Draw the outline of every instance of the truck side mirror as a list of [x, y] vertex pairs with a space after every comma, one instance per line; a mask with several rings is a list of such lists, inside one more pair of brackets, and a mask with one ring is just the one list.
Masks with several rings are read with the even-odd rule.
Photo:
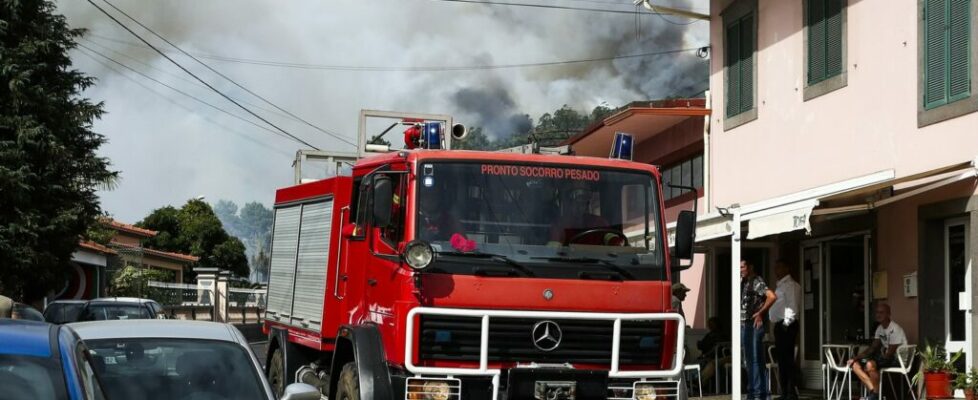
[[675, 252], [674, 257], [680, 259], [692, 259], [693, 255], [693, 246], [695, 239], [696, 213], [688, 210], [684, 210], [679, 213], [677, 220], [675, 238]]
[[392, 212], [393, 198], [393, 184], [391, 178], [386, 175], [376, 175], [373, 180], [373, 226], [379, 228], [386, 228], [390, 225]]

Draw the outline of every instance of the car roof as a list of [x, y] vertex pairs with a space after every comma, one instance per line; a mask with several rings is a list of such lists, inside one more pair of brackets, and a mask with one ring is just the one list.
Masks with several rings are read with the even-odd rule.
[[47, 306], [50, 307], [51, 305], [64, 304], [84, 304], [88, 302], [88, 300], [56, 300], [51, 302], [47, 303]]
[[67, 324], [84, 340], [114, 339], [127, 338], [179, 338], [223, 341], [240, 343], [240, 334], [232, 330], [233, 326], [221, 323], [202, 321], [142, 319], [140, 320], [113, 320], [80, 322]]
[[52, 357], [52, 348], [51, 341], [54, 336], [52, 330], [55, 329], [53, 325], [47, 323], [35, 321], [2, 319], [0, 322], [0, 354], [25, 355], [29, 356], [48, 357]]

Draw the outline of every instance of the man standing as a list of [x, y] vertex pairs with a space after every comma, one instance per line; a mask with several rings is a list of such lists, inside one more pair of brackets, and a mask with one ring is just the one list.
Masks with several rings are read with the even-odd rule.
[[677, 311], [681, 315], [685, 318], [685, 315], [683, 310], [682, 303], [687, 297], [687, 293], [692, 290], [681, 283], [676, 283], [671, 286], [672, 298], [672, 309]]
[[741, 285], [742, 294], [741, 303], [741, 340], [747, 368], [747, 400], [766, 400], [768, 396], [766, 382], [763, 342], [764, 330], [764, 315], [770, 308], [777, 298], [775, 294], [755, 272], [753, 265], [746, 260], [742, 260], [740, 266], [742, 280]]
[[795, 398], [794, 376], [796, 371], [795, 362], [795, 346], [799, 330], [798, 317], [800, 312], [801, 286], [791, 277], [787, 263], [781, 259], [775, 262], [775, 274], [778, 280], [775, 292], [777, 298], [770, 310], [770, 320], [774, 325], [775, 347], [779, 373], [782, 398], [790, 400]]
[[870, 392], [868, 400], [879, 400], [879, 388], [877, 384], [880, 380], [879, 369], [897, 366], [896, 355], [897, 349], [902, 345], [907, 344], [905, 332], [898, 324], [890, 319], [890, 307], [884, 303], [879, 303], [875, 308], [875, 319], [879, 324], [874, 334], [874, 339], [871, 346], [852, 359], [848, 360], [847, 365], [851, 366], [854, 373], [863, 383]]

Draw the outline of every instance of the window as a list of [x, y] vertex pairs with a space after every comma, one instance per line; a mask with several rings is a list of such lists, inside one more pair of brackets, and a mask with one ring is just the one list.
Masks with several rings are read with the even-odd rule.
[[807, 79], [808, 85], [813, 85], [842, 73], [843, 69], [843, 36], [842, 19], [843, 0], [807, 0], [807, 46], [808, 64]]
[[703, 156], [701, 154], [694, 157], [687, 159], [661, 170], [663, 181], [663, 195], [665, 200], [669, 200], [681, 196], [690, 191], [683, 189], [670, 187], [671, 184], [695, 187], [697, 189], [702, 189], [703, 185]]
[[841, 88], [847, 86], [846, 61], [846, 12], [847, 0], [805, 0], [804, 4], [805, 44], [804, 48], [805, 58], [804, 70], [806, 84], [804, 90], [804, 97], [806, 101]]
[[922, 0], [920, 8], [921, 17], [918, 29], [920, 68], [918, 115], [918, 125], [923, 126], [973, 112], [978, 110], [978, 99], [972, 86], [978, 75], [974, 67], [973, 57], [977, 47], [975, 41], [978, 31], [972, 20], [978, 12], [978, 6], [974, 0]]
[[725, 116], [724, 129], [730, 129], [753, 120], [757, 118], [756, 101], [756, 57], [755, 53], [757, 40], [756, 0], [738, 0], [723, 11], [724, 31], [725, 101]]
[[970, 0], [925, 0], [924, 21], [925, 82], [924, 101], [925, 108], [930, 109], [970, 97], [970, 79]]

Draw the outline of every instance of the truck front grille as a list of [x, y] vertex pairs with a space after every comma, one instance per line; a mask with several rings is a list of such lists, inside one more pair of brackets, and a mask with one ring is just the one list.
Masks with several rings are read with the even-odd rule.
[[[551, 351], [544, 351], [534, 345], [533, 330], [535, 325], [543, 320], [537, 319], [492, 317], [489, 322], [488, 361], [512, 362], [611, 364], [613, 322], [604, 320], [551, 320], [559, 326], [562, 334], [559, 346]], [[481, 318], [450, 316], [420, 315], [419, 360], [479, 361]], [[661, 361], [663, 321], [622, 321], [619, 365], [658, 365]]]

